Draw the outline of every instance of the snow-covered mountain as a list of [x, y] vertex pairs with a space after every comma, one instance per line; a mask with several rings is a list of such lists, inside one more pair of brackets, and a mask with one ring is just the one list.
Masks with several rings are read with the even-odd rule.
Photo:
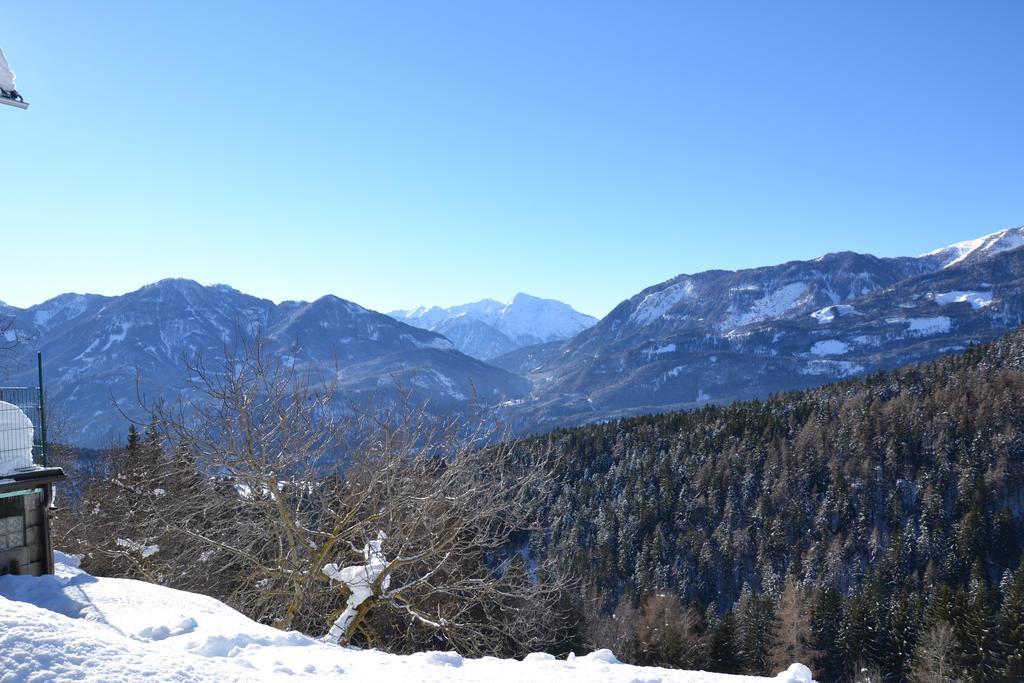
[[434, 409], [444, 411], [476, 400], [487, 404], [521, 397], [529, 387], [525, 380], [458, 352], [444, 336], [395, 321], [389, 317], [331, 295], [310, 302], [273, 302], [247, 295], [225, 285], [203, 286], [191, 280], [164, 280], [119, 297], [66, 294], [26, 309], [5, 308], [0, 315], [15, 321], [7, 336], [29, 340], [15, 349], [6, 380], [0, 383], [34, 384], [34, 352], [41, 349], [53, 416], [66, 430], [62, 437], [82, 445], [101, 445], [109, 438], [122, 438], [126, 425], [117, 407], [137, 416], [136, 379], [146, 396], [174, 397], [187, 386], [183, 359], [200, 353], [212, 363], [257, 328], [266, 336], [269, 352], [288, 366], [317, 378], [334, 378], [347, 399], [371, 394], [380, 401], [400, 387], [428, 400]]
[[392, 311], [389, 315], [400, 321], [442, 334], [451, 340], [458, 349], [469, 355], [486, 360], [525, 346], [569, 339], [597, 322], [596, 318], [579, 312], [567, 304], [556, 300], [539, 298], [519, 292], [507, 305], [491, 299], [446, 308], [434, 307], [419, 307], [404, 311]]
[[534, 387], [529, 399], [517, 404], [514, 411], [522, 429], [537, 430], [552, 425], [597, 420], [624, 414], [659, 411], [766, 396], [777, 391], [804, 387], [928, 359], [998, 337], [1024, 321], [1024, 228], [1012, 228], [915, 257], [883, 258], [848, 252], [829, 254], [816, 259], [740, 271], [712, 271], [680, 276], [644, 290], [621, 303], [598, 324], [563, 343], [523, 348], [492, 360], [494, 364], [530, 378]]
[[294, 631], [286, 632], [253, 621], [213, 598], [136, 580], [93, 577], [78, 568], [76, 559], [57, 552], [55, 576], [0, 576], [0, 669], [4, 680], [100, 683], [147, 680], [191, 682], [310, 681], [358, 681], [362, 683], [383, 683], [391, 681], [478, 682], [624, 683], [628, 681], [648, 681], [652, 683], [812, 683], [809, 669], [797, 664], [773, 678], [717, 674], [621, 664], [608, 649], [561, 660], [543, 653], [529, 654], [523, 661], [496, 658], [470, 659], [453, 652], [423, 652], [401, 656], [370, 650], [340, 648]]
[[[553, 426], [765, 396], [929, 359], [998, 337], [1024, 322], [1024, 230], [1021, 226], [912, 257], [884, 258], [848, 252], [740, 271], [715, 270], [681, 275], [634, 294], [597, 323], [562, 303], [519, 294], [507, 305], [490, 299], [447, 309], [423, 308], [383, 315], [330, 295], [313, 302], [269, 302], [221, 285], [205, 287], [186, 280], [166, 280], [119, 297], [66, 294], [25, 310], [0, 305], [0, 321], [14, 319], [13, 329], [0, 328], [0, 367], [12, 370], [1, 383], [34, 384], [34, 351], [41, 348], [55, 419], [65, 415], [63, 439], [92, 446], [123, 432], [125, 424], [114, 405], [135, 406], [137, 370], [146, 396], [173, 396], [185, 386], [182, 357], [200, 352], [214, 360], [237, 339], [237, 330], [260, 327], [269, 339], [269, 350], [290, 366], [338, 379], [347, 397], [394, 395], [399, 386], [413, 390], [441, 413], [475, 402], [504, 406], [513, 425], [524, 431], [540, 431]], [[11, 352], [5, 348], [15, 339], [29, 339]]]

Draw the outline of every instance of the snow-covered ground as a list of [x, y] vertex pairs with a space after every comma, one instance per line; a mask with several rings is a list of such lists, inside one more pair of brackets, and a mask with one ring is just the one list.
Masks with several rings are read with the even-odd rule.
[[509, 681], [691, 683], [751, 683], [758, 681], [809, 683], [811, 674], [800, 664], [772, 679], [632, 666], [619, 663], [607, 649], [562, 661], [545, 654], [528, 655], [523, 661], [492, 658], [466, 659], [453, 652], [423, 652], [405, 657], [375, 651], [339, 648], [295, 632], [285, 632], [254, 622], [212, 598], [132, 580], [93, 577], [77, 568], [74, 559], [57, 553], [57, 575], [40, 577], [0, 576], [0, 683], [67, 681], [115, 683], [121, 681], [346, 681], [474, 681], [497, 683]]

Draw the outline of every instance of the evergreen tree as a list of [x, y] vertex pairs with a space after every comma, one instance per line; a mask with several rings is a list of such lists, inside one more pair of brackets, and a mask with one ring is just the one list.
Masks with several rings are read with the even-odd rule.
[[880, 607], [885, 599], [879, 581], [871, 580], [849, 598], [844, 612], [840, 636], [841, 646], [847, 666], [854, 665], [859, 669], [865, 666], [881, 666], [885, 660], [885, 645], [883, 635], [885, 626]]
[[968, 590], [957, 590], [957, 604], [964, 617], [953, 625], [958, 640], [957, 655], [958, 663], [967, 679], [981, 683], [994, 680], [1002, 666], [998, 656], [999, 646], [990, 594], [984, 581], [976, 569]]
[[848, 669], [842, 649], [839, 647], [843, 618], [842, 598], [834, 586], [830, 585], [816, 593], [811, 617], [812, 629], [812, 646], [817, 655], [814, 659], [812, 667], [818, 679], [824, 681], [838, 681]]
[[735, 674], [740, 672], [740, 659], [738, 651], [737, 637], [735, 621], [732, 612], [727, 612], [712, 625], [710, 634], [709, 655], [710, 670], [718, 673]]
[[129, 454], [134, 454], [139, 447], [140, 439], [138, 432], [134, 424], [130, 424], [129, 428], [127, 446], [127, 450]]
[[999, 615], [999, 630], [1000, 648], [1003, 660], [1002, 679], [1008, 683], [1024, 681], [1024, 560], [1004, 589], [1002, 604]]
[[921, 602], [918, 596], [904, 590], [892, 604], [884, 628], [881, 633], [882, 647], [880, 668], [888, 680], [905, 680], [911, 669], [913, 654], [918, 639], [922, 616]]
[[766, 675], [770, 673], [770, 659], [771, 649], [774, 639], [774, 606], [771, 598], [763, 594], [756, 595], [746, 586], [734, 609], [738, 638], [738, 650], [742, 671], [752, 675]]

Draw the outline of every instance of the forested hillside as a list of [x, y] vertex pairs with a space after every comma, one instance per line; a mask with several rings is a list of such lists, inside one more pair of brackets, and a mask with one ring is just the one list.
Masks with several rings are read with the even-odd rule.
[[[526, 451], [549, 452], [556, 463], [543, 503], [550, 533], [542, 551], [558, 554], [600, 597], [591, 609], [589, 631], [635, 659], [755, 673], [768, 671], [773, 656], [811, 662], [820, 681], [848, 680], [856, 669], [879, 670], [886, 680], [935, 680], [1024, 681], [1024, 577], [1020, 568], [1024, 525], [1024, 333], [1017, 331], [1000, 341], [924, 365], [752, 402], [613, 422], [552, 433], [521, 444]], [[631, 638], [632, 624], [658, 622], [681, 624], [670, 634], [652, 627]]]
[[[1024, 672], [1024, 330], [1000, 341], [920, 366], [757, 401], [580, 427], [522, 441], [494, 443], [488, 430], [466, 436], [462, 424], [447, 432], [428, 420], [337, 422], [325, 408], [333, 398], [308, 389], [297, 394], [289, 376], [262, 365], [263, 354], [236, 359], [222, 374], [209, 375], [212, 407], [191, 418], [157, 411], [145, 439], [133, 432], [127, 450], [110, 452], [72, 477], [83, 490], [56, 519], [58, 546], [84, 554], [83, 567], [102, 575], [128, 576], [213, 595], [260, 621], [317, 634], [339, 614], [349, 595], [333, 587], [321, 570], [328, 563], [360, 562], [359, 549], [384, 536], [398, 593], [379, 581], [362, 622], [354, 622], [342, 641], [400, 651], [445, 646], [480, 655], [609, 647], [626, 662], [767, 675], [797, 661], [810, 664], [818, 681], [1022, 681]], [[320, 457], [344, 448], [347, 459]]]

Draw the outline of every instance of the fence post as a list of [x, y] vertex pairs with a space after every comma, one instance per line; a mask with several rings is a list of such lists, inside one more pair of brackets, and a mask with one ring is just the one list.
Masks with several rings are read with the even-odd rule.
[[40, 421], [41, 454], [43, 467], [47, 467], [47, 453], [48, 449], [47, 442], [46, 423], [44, 401], [42, 358], [41, 352], [37, 352], [38, 384], [38, 393]]

